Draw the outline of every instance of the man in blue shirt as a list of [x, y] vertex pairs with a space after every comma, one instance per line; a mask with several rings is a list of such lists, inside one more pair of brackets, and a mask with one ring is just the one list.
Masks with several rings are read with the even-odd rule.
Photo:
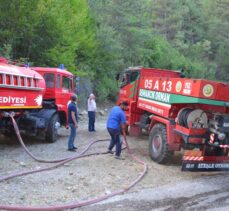
[[127, 108], [128, 104], [127, 102], [123, 102], [119, 105], [121, 106], [114, 106], [111, 111], [108, 118], [107, 123], [107, 129], [111, 137], [111, 141], [109, 146], [108, 149], [107, 153], [109, 153], [113, 154], [112, 150], [115, 145], [116, 145], [116, 147], [115, 158], [120, 159], [124, 159], [120, 156], [121, 154], [121, 147], [120, 132], [121, 134], [120, 127], [121, 127], [124, 138], [126, 135], [125, 131], [126, 125], [126, 119], [124, 111]]
[[71, 97], [71, 101], [68, 105], [68, 121], [70, 128], [70, 133], [68, 141], [68, 151], [76, 151], [77, 147], [74, 146], [74, 140], [76, 136], [76, 130], [78, 127], [78, 116], [76, 104], [77, 98], [76, 94]]

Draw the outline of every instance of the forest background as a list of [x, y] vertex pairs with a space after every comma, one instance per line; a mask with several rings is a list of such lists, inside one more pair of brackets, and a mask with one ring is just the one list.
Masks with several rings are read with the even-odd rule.
[[68, 70], [77, 75], [88, 80], [99, 101], [103, 102], [108, 99], [115, 99], [118, 87], [114, 76], [127, 67], [134, 66], [155, 67], [168, 69], [181, 70], [188, 77], [205, 78], [229, 82], [229, 0], [0, 0], [0, 55], [10, 59], [28, 62], [34, 66], [45, 66], [58, 67], [62, 62]]

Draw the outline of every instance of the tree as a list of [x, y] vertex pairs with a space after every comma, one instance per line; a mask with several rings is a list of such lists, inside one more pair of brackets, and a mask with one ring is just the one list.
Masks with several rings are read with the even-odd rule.
[[229, 56], [229, 40], [226, 40], [225, 42], [221, 44], [217, 53], [216, 58], [216, 59], [218, 66], [217, 70], [218, 70], [216, 75], [218, 79], [226, 81], [228, 84], [229, 80], [229, 64], [228, 60]]
[[68, 68], [72, 71], [76, 71], [76, 64], [80, 67], [84, 66], [83, 63], [87, 64], [85, 58], [91, 56], [95, 45], [93, 26], [92, 21], [88, 12], [88, 6], [86, 0], [73, 0], [69, 1], [53, 0], [15, 0], [9, 1], [5, 0], [1, 0], [0, 9], [0, 26], [2, 30], [0, 32], [0, 41], [1, 45], [6, 44], [12, 46], [11, 58], [16, 59], [22, 57], [27, 58], [35, 64], [33, 65], [42, 65], [59, 66], [60, 63], [65, 63]]
[[99, 41], [99, 45], [97, 49], [97, 57], [94, 66], [96, 73], [96, 77], [101, 79], [101, 83], [96, 83], [96, 88], [101, 94], [101, 90], [104, 90], [104, 97], [115, 97], [117, 88], [114, 83], [115, 74], [120, 71], [129, 66], [146, 65], [145, 61], [150, 49], [147, 48], [146, 43], [151, 37], [151, 33], [149, 23], [148, 11], [146, 1], [128, 0], [115, 0], [97, 1], [89, 0], [89, 5], [97, 26], [97, 38]]
[[12, 48], [11, 57], [15, 58], [24, 57], [28, 57], [30, 50], [30, 43], [34, 44], [32, 38], [35, 34], [35, 29], [37, 21], [35, 13], [33, 13], [33, 8], [36, 8], [37, 4], [37, 1], [33, 0], [28, 4], [28, 1], [24, 0], [17, 1], [17, 0], [8, 1], [6, 0], [1, 0], [0, 9], [0, 29], [1, 27], [0, 36], [0, 41], [1, 45], [10, 45]]

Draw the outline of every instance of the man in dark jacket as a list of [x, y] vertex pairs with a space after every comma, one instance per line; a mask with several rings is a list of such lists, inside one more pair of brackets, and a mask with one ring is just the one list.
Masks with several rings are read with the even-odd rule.
[[74, 95], [71, 97], [71, 101], [68, 105], [68, 121], [70, 128], [70, 133], [68, 141], [68, 151], [76, 151], [77, 147], [74, 146], [74, 142], [76, 135], [76, 130], [78, 127], [78, 116], [76, 103], [77, 99], [77, 97], [78, 96]]

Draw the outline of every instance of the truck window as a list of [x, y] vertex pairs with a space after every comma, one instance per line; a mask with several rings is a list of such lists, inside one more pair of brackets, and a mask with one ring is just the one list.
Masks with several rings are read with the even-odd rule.
[[45, 73], [44, 76], [45, 81], [46, 83], [46, 87], [49, 88], [54, 88], [54, 74], [49, 73]]
[[130, 73], [128, 72], [126, 72], [122, 74], [120, 80], [120, 87], [122, 87], [130, 83]]
[[130, 76], [130, 82], [133, 82], [137, 80], [139, 75], [139, 72], [132, 72]]
[[71, 79], [67, 77], [63, 76], [62, 87], [63, 89], [72, 90], [72, 79]]
[[135, 72], [124, 72], [121, 77], [120, 80], [120, 87], [122, 87], [128, 84], [137, 80], [139, 76], [139, 72], [137, 71]]
[[60, 88], [60, 74], [58, 74], [56, 80], [57, 78], [56, 83], [56, 87], [59, 88]]

